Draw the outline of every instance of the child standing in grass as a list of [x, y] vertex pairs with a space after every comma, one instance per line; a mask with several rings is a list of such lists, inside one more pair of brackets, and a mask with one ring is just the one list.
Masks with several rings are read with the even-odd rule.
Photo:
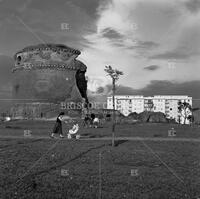
[[62, 124], [64, 113], [65, 112], [61, 112], [58, 116], [56, 120], [56, 122], [54, 126], [53, 131], [50, 136], [52, 138], [54, 138], [54, 134], [59, 134], [60, 136], [60, 138], [64, 138], [62, 130]]

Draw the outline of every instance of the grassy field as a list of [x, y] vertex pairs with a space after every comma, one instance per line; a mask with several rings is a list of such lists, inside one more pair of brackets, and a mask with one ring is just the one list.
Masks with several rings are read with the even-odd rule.
[[[200, 138], [200, 128], [196, 125], [192, 127], [188, 125], [169, 124], [153, 123], [139, 123], [135, 124], [124, 124], [116, 125], [116, 131], [115, 133], [116, 137], [130, 137], [134, 136], [147, 137], [168, 137], [168, 130], [173, 127], [176, 131], [177, 137], [190, 138]], [[52, 129], [54, 125], [54, 121], [29, 121], [23, 120], [25, 121], [13, 121], [0, 124], [0, 135], [23, 135], [23, 130], [28, 129], [32, 131], [33, 135], [39, 135], [48, 136]], [[80, 129], [79, 133], [82, 135], [87, 135], [90, 137], [106, 137], [112, 135], [111, 128], [112, 130], [111, 123], [106, 123], [97, 129], [91, 128], [84, 128], [79, 121]], [[70, 124], [65, 124], [64, 122], [63, 129], [63, 134], [67, 134], [68, 130], [73, 126]]]
[[[172, 142], [132, 141], [122, 140], [116, 141], [116, 147], [111, 147], [110, 141], [63, 140], [59, 139], [9, 139], [0, 137], [0, 188], [1, 198], [37, 199], [41, 198], [48, 199], [62, 198], [71, 199], [120, 199], [124, 198], [131, 199], [181, 199], [192, 198], [197, 199], [200, 195], [200, 148], [199, 143], [185, 142]], [[117, 126], [117, 135], [152, 137], [159, 136], [163, 137], [167, 136], [167, 131], [171, 126], [164, 124], [138, 124], [136, 125], [125, 125]], [[51, 129], [54, 123], [50, 122], [25, 122], [13, 122], [1, 125], [0, 133], [3, 135], [23, 135], [23, 129], [31, 129], [35, 135], [46, 135]], [[175, 126], [179, 137], [199, 137], [198, 127]], [[82, 129], [80, 134], [88, 134], [92, 136], [109, 136], [111, 133], [111, 128], [108, 123], [104, 128], [94, 129]], [[67, 172], [66, 176], [61, 176], [61, 169]], [[130, 175], [135, 172], [138, 175]], [[64, 129], [70, 127], [66, 125]]]

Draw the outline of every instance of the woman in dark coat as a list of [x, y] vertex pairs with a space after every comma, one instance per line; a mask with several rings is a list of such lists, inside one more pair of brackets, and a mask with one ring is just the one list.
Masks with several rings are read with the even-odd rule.
[[93, 122], [95, 118], [95, 114], [93, 113], [91, 113], [91, 117], [90, 124], [91, 128], [93, 126]]
[[88, 127], [89, 126], [91, 119], [89, 116], [89, 114], [86, 114], [85, 118], [84, 119], [84, 128], [85, 126]]
[[61, 138], [64, 138], [62, 130], [62, 120], [64, 113], [65, 112], [61, 112], [58, 116], [56, 120], [56, 122], [54, 126], [53, 131], [51, 135], [52, 138], [54, 138], [54, 134], [59, 134]]

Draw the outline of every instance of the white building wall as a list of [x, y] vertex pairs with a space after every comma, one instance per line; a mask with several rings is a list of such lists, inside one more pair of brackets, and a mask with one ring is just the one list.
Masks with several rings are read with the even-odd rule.
[[144, 111], [144, 99], [142, 98], [135, 98], [137, 99], [133, 99], [132, 102], [132, 112], [134, 112], [139, 113]]
[[174, 119], [177, 121], [178, 121], [178, 100], [174, 99], [166, 99], [165, 107], [166, 109], [165, 111], [167, 118]]
[[153, 111], [156, 112], [160, 112], [165, 113], [165, 99], [160, 98], [162, 99], [157, 98], [155, 99], [153, 99], [154, 108]]
[[[143, 96], [138, 96], [140, 95], [134, 96], [126, 96], [116, 95], [115, 98], [115, 106], [116, 110], [118, 110], [123, 114], [126, 116], [130, 114], [131, 112], [135, 112], [139, 113], [144, 111], [144, 100]], [[107, 107], [108, 109], [112, 109], [113, 108], [112, 97], [113, 96], [111, 96], [107, 98]]]
[[[179, 101], [183, 102], [185, 101], [192, 105], [192, 97], [175, 95], [156, 95], [153, 97], [144, 97], [140, 95], [116, 95], [115, 98], [115, 109], [120, 111], [120, 112], [126, 116], [128, 115], [132, 112], [140, 113], [146, 110], [148, 110], [156, 112], [161, 112], [165, 114], [167, 118], [175, 119], [178, 123], [179, 119], [181, 123], [183, 123], [184, 119], [184, 117], [179, 113], [178, 112], [178, 103]], [[107, 98], [107, 108], [109, 109], [113, 109], [112, 96], [111, 96]], [[150, 109], [148, 103], [152, 101], [153, 103], [153, 107], [154, 108]], [[189, 123], [188, 119], [187, 121], [186, 119], [186, 123]]]

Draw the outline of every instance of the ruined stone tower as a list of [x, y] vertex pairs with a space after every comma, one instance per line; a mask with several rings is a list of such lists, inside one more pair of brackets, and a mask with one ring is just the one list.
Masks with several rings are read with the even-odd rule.
[[14, 57], [15, 61], [15, 64], [12, 70], [13, 72], [13, 99], [19, 99], [22, 101], [27, 102], [27, 100], [34, 100], [35, 102], [39, 102], [58, 103], [62, 101], [69, 102], [81, 102], [84, 98], [87, 103], [87, 82], [85, 78], [85, 74], [87, 67], [80, 61], [76, 59], [81, 52], [72, 48], [68, 47], [64, 45], [52, 44], [39, 44], [39, 45], [27, 47], [20, 51], [16, 53]]

